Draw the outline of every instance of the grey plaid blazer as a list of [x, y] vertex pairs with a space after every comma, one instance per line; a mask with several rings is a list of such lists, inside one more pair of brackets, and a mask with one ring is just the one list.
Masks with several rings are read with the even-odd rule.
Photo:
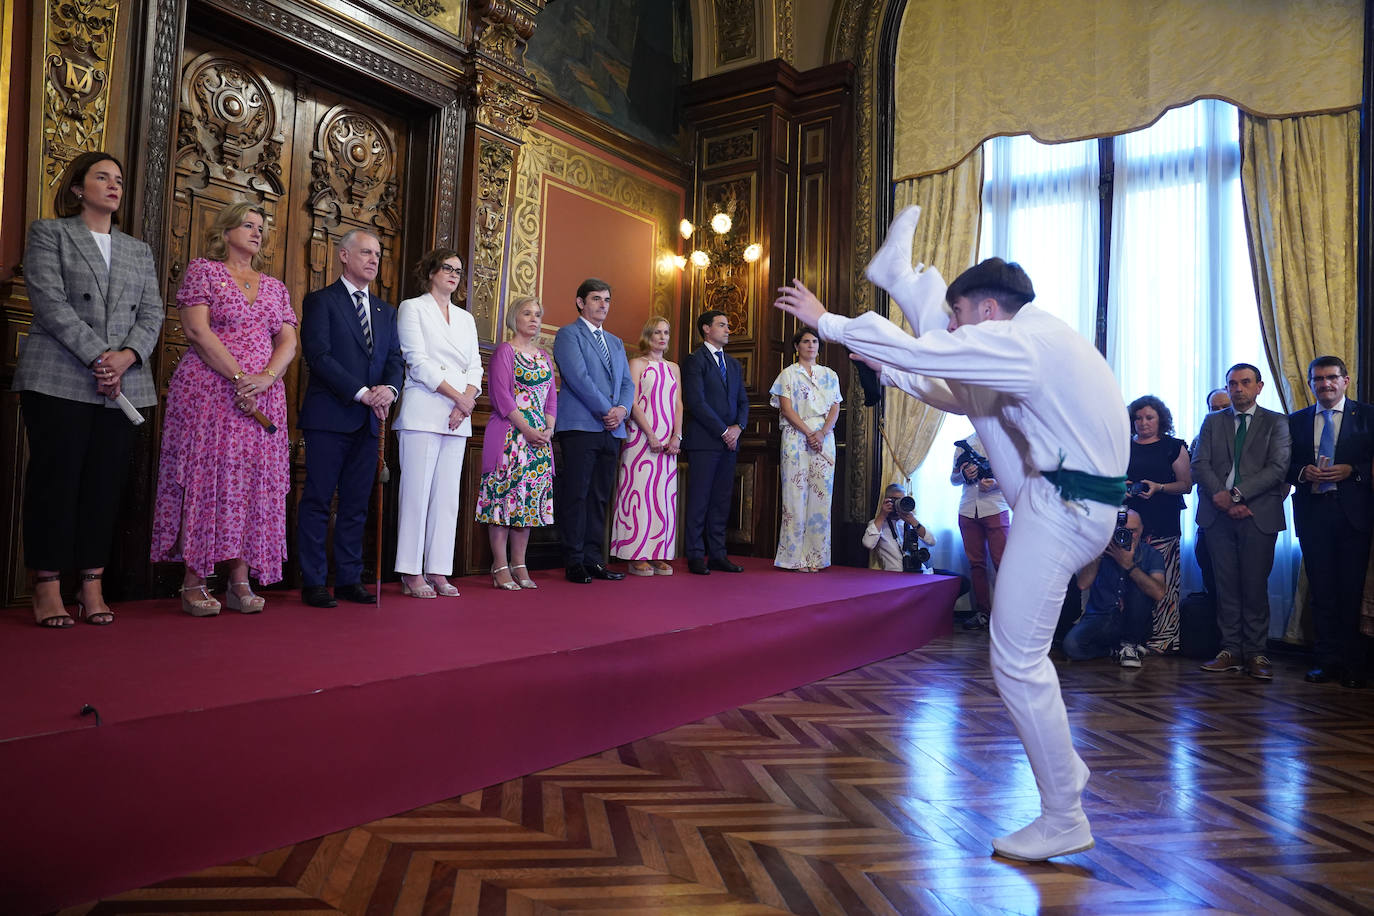
[[123, 376], [122, 391], [136, 407], [152, 407], [156, 402], [156, 390], [148, 362], [161, 332], [165, 312], [150, 246], [113, 228], [111, 235], [111, 263], [108, 270], [98, 246], [80, 217], [39, 220], [30, 225], [24, 259], [24, 272], [34, 320], [19, 356], [12, 390], [27, 390], [86, 403], [115, 405], [98, 393], [89, 366], [104, 350], [132, 349], [140, 358]]

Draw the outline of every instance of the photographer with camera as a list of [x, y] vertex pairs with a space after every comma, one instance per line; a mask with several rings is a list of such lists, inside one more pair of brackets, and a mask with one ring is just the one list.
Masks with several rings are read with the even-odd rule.
[[1143, 540], [1141, 515], [1124, 507], [1118, 511], [1117, 525], [1103, 554], [1077, 573], [1077, 587], [1090, 589], [1083, 615], [1063, 639], [1063, 650], [1070, 659], [1082, 660], [1111, 656], [1124, 668], [1140, 668], [1151, 631], [1153, 608], [1165, 593], [1165, 563], [1161, 554]]
[[874, 518], [868, 525], [862, 539], [862, 544], [872, 552], [880, 568], [887, 571], [930, 572], [926, 567], [930, 554], [927, 547], [935, 544], [936, 540], [914, 516], [915, 503], [900, 484], [892, 483], [887, 486]]
[[982, 443], [976, 432], [967, 438], [957, 441], [951, 484], [963, 486], [958, 522], [972, 582], [974, 601], [973, 611], [964, 626], [970, 630], [987, 626], [992, 605], [992, 592], [988, 565], [989, 557], [994, 566], [1000, 566], [1010, 523], [1010, 509], [984, 452]]

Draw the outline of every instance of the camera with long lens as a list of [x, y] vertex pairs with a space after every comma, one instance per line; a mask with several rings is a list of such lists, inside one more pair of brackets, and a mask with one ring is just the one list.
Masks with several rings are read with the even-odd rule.
[[973, 464], [976, 469], [975, 481], [992, 478], [995, 476], [988, 458], [980, 453], [965, 440], [956, 441], [953, 445], [960, 450], [955, 462], [956, 468], [962, 469], [965, 464]]
[[1133, 538], [1132, 532], [1127, 525], [1128, 519], [1128, 510], [1123, 507], [1117, 513], [1116, 525], [1111, 537], [1111, 543], [1124, 550], [1131, 549]]
[[902, 548], [903, 572], [921, 573], [930, 558], [930, 551], [920, 543], [914, 528], [908, 526], [905, 531]]

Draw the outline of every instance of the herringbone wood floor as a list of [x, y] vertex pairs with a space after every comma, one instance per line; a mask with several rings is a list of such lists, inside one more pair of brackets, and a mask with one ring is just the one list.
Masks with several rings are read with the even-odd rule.
[[1105, 661], [1061, 666], [1061, 678], [1080, 751], [1094, 772], [1085, 800], [1098, 847], [1050, 864], [1016, 864], [989, 857], [988, 839], [1023, 824], [1039, 811], [1033, 781], [987, 670], [987, 634], [958, 634], [927, 647], [581, 760], [369, 824], [66, 911], [98, 913], [597, 914], [1140, 912], [1329, 913], [1374, 912], [1374, 692], [1305, 685], [1298, 662], [1277, 663], [1274, 683], [1202, 673], [1191, 660], [1151, 658], [1134, 674]]

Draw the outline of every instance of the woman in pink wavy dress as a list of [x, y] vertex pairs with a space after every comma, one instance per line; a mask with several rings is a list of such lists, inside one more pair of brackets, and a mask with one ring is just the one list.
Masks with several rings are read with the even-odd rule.
[[[286, 401], [281, 375], [295, 356], [297, 320], [283, 282], [260, 272], [264, 242], [264, 212], [254, 204], [236, 203], [222, 210], [208, 232], [207, 256], [190, 262], [176, 297], [189, 346], [170, 379], [165, 414], [151, 553], [153, 562], [184, 562], [182, 606], [192, 616], [214, 616], [221, 603], [210, 595], [205, 584], [218, 562], [229, 562], [225, 606], [246, 613], [260, 612], [266, 603], [250, 589], [249, 572], [264, 585], [280, 581], [286, 552], [285, 501], [290, 485]], [[264, 414], [278, 429], [270, 433], [254, 419], [254, 411]]]
[[646, 322], [639, 341], [640, 355], [629, 362], [636, 389], [629, 433], [621, 451], [610, 554], [630, 561], [629, 573], [641, 576], [672, 575], [668, 561], [674, 557], [677, 520], [677, 475], [683, 413], [680, 367], [664, 358], [670, 339], [670, 325], [666, 319], [657, 317]]

